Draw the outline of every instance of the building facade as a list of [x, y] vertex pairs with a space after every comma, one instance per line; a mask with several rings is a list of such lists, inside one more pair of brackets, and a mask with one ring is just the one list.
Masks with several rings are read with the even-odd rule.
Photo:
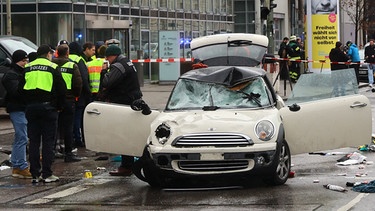
[[[77, 41], [82, 44], [88, 41], [94, 42], [115, 38], [121, 41], [122, 47], [131, 59], [142, 57], [144, 51], [153, 52], [149, 54], [149, 58], [158, 58], [158, 51], [154, 44], [159, 40], [159, 31], [165, 30], [178, 31], [180, 35], [180, 51], [181, 57], [189, 57], [190, 46], [188, 42], [197, 37], [220, 33], [229, 33], [234, 31], [234, 23], [233, 0], [108, 0], [75, 0], [71, 1], [63, 0], [11, 0], [11, 14], [12, 34], [25, 37], [29, 39], [38, 45], [43, 44], [57, 45], [59, 40]], [[6, 0], [2, 0], [0, 15], [1, 34], [7, 34], [7, 22]], [[146, 71], [145, 78], [151, 78], [152, 73]]]

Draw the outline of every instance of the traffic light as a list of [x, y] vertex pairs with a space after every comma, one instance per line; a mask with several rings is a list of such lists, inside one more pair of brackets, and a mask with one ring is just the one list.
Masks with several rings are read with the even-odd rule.
[[266, 20], [268, 15], [270, 12], [269, 8], [267, 7], [261, 7], [261, 18], [262, 20]]

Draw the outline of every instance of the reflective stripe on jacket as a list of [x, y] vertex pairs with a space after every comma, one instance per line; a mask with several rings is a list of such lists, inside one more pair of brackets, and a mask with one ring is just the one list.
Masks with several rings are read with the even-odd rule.
[[102, 58], [98, 58], [94, 60], [87, 63], [87, 65], [89, 76], [90, 88], [92, 93], [98, 93], [99, 89], [100, 81], [100, 77], [102, 68], [104, 61], [104, 59]]
[[49, 92], [51, 92], [53, 84], [53, 75], [52, 71], [57, 68], [57, 64], [54, 63], [44, 58], [37, 58], [37, 59], [30, 63], [25, 66], [25, 82], [24, 89], [27, 90], [31, 90], [40, 89]]

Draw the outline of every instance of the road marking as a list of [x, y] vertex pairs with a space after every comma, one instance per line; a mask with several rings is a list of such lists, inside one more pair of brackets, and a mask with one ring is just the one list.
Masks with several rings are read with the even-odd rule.
[[347, 211], [351, 209], [353, 207], [358, 203], [362, 200], [361, 199], [369, 195], [369, 193], [360, 193], [359, 195], [347, 204], [337, 210], [340, 211]]
[[89, 187], [106, 183], [113, 180], [106, 179], [102, 179], [94, 180], [90, 179], [90, 181], [84, 184], [75, 186], [50, 195], [28, 202], [24, 203], [27, 204], [45, 204], [50, 202], [54, 200], [55, 199], [61, 198], [75, 194], [88, 189]]

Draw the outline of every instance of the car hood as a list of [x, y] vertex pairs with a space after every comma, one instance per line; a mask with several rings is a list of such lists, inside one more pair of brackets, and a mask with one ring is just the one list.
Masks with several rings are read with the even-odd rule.
[[172, 139], [181, 135], [210, 132], [215, 133], [239, 133], [248, 135], [254, 133], [254, 127], [259, 121], [267, 119], [277, 125], [276, 122], [280, 122], [278, 110], [272, 107], [268, 109], [250, 110], [227, 110], [205, 111], [193, 111], [171, 112], [162, 112], [153, 122], [151, 126], [151, 132], [156, 130], [157, 127], [161, 124], [167, 124], [171, 129], [172, 135]]

